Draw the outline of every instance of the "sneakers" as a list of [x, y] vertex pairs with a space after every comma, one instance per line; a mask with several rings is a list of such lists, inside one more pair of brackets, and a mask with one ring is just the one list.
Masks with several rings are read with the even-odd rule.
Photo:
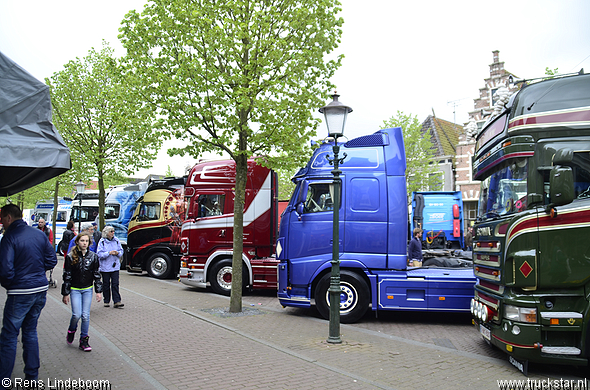
[[104, 306], [105, 307], [110, 307], [110, 303], [106, 303], [105, 301]]
[[67, 337], [66, 339], [68, 344], [72, 344], [75, 336], [76, 331], [75, 330], [73, 331], [68, 330], [67, 333]]
[[88, 342], [89, 336], [85, 336], [87, 337], [80, 338], [80, 340], [79, 349], [85, 351], [85, 352], [89, 352], [93, 349], [89, 346]]
[[116, 302], [115, 304], [114, 302], [114, 308], [123, 308], [124, 306], [124, 304], [120, 302]]

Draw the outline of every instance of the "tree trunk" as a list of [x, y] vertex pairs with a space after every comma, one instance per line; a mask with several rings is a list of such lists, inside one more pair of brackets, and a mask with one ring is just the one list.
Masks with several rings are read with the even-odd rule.
[[103, 179], [104, 173], [100, 165], [97, 170], [98, 174], [98, 179], [99, 201], [99, 219], [97, 229], [104, 230], [104, 220], [105, 200], [104, 177]]
[[237, 159], [236, 164], [236, 181], [234, 207], [233, 245], [232, 272], [232, 281], [230, 303], [229, 311], [233, 313], [237, 313], [242, 311], [242, 287], [243, 285], [242, 276], [243, 262], [242, 264], [243, 242], [243, 219], [245, 199], [245, 192], [248, 172], [247, 161], [247, 156], [244, 154], [240, 154]]
[[24, 191], [22, 191], [18, 194], [17, 199], [17, 205], [22, 211], [24, 208], [24, 200], [25, 196]]

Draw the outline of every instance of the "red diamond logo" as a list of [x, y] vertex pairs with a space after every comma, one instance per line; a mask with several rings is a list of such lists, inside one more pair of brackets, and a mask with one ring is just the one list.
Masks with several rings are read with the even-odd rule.
[[529, 276], [533, 269], [527, 261], [525, 259], [525, 261], [519, 269], [521, 272], [525, 277], [525, 278]]

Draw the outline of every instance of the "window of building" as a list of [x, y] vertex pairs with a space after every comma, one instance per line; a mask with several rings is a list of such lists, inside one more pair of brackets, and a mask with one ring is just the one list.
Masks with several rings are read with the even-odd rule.
[[489, 107], [494, 107], [496, 103], [496, 96], [495, 98], [496, 93], [498, 90], [498, 88], [495, 88], [491, 89], [491, 97], [490, 102], [491, 100], [491, 106]]

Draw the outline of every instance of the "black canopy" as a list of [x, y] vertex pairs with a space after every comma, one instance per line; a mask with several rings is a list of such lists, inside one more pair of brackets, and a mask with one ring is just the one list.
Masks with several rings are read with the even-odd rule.
[[17, 193], [54, 177], [66, 171], [71, 168], [70, 152], [65, 143], [53, 124], [49, 88], [0, 52], [0, 196], [6, 196]]

